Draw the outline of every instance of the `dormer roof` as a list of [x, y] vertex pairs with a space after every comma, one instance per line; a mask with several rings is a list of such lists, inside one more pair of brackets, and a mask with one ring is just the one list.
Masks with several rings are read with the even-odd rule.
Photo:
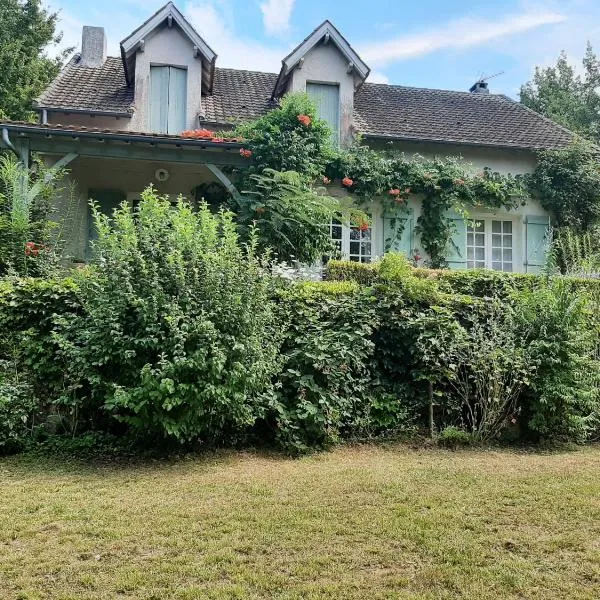
[[370, 72], [370, 68], [360, 57], [340, 32], [329, 20], [325, 20], [295, 48], [282, 60], [282, 67], [273, 92], [273, 97], [277, 97], [285, 92], [286, 83], [293, 70], [300, 64], [304, 56], [320, 43], [333, 43], [348, 62], [349, 72], [353, 72], [357, 74], [361, 83], [366, 79]]
[[143, 49], [144, 43], [154, 32], [165, 25], [169, 27], [176, 25], [190, 41], [194, 47], [194, 52], [201, 56], [203, 61], [202, 68], [202, 88], [211, 92], [213, 86], [215, 65], [217, 55], [203, 39], [172, 2], [168, 3], [160, 9], [120, 43], [125, 75], [128, 85], [133, 83], [135, 76], [135, 59], [137, 51]]

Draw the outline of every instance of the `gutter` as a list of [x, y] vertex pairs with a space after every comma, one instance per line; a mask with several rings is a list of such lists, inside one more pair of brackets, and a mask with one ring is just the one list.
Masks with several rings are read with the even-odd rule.
[[1, 125], [4, 139], [4, 131], [8, 132], [12, 130], [22, 134], [31, 133], [41, 135], [45, 137], [57, 136], [62, 137], [95, 139], [102, 142], [109, 140], [120, 141], [130, 143], [138, 142], [153, 145], [168, 145], [230, 149], [235, 149], [242, 148], [245, 144], [238, 142], [215, 142], [204, 140], [182, 138], [156, 137], [149, 135], [137, 134], [115, 133], [103, 131], [96, 132], [84, 131], [53, 129], [46, 127], [22, 125]]
[[36, 111], [40, 112], [44, 111], [49, 112], [68, 114], [82, 114], [92, 116], [103, 116], [119, 118], [133, 118], [133, 112], [128, 112], [104, 111], [89, 109], [73, 109], [62, 107], [51, 107], [39, 105], [40, 106], [36, 106]]
[[20, 154], [12, 143], [9, 136], [9, 130], [5, 127], [3, 127], [1, 137], [3, 144], [13, 152], [17, 157], [17, 158], [22, 159]]

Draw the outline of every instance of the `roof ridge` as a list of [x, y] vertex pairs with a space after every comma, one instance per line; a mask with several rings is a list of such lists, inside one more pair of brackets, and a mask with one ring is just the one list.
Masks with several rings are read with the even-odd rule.
[[255, 70], [247, 69], [240, 69], [232, 67], [218, 67], [217, 65], [216, 70], [221, 71], [231, 71], [249, 73], [257, 73], [266, 75], [270, 75], [277, 76], [277, 73], [273, 72]]
[[458, 94], [471, 97], [484, 98], [509, 98], [504, 94], [496, 94], [492, 93], [486, 94], [478, 94], [468, 91], [439, 88], [435, 88], [414, 86], [408, 86], [400, 84], [380, 83], [366, 81], [363, 85], [363, 87], [369, 86], [376, 87], [382, 87], [398, 89], [413, 90], [423, 91], [440, 92], [450, 94]]

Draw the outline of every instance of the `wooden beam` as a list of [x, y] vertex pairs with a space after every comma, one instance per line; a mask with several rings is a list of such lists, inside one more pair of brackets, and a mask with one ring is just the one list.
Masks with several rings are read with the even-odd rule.
[[[147, 160], [157, 162], [169, 162], [187, 164], [202, 164], [225, 165], [243, 167], [248, 165], [248, 160], [240, 156], [238, 149], [230, 150], [207, 149], [196, 147], [189, 147], [185, 148], [178, 146], [154, 145], [150, 142], [146, 143], [132, 143], [114, 142], [104, 138], [102, 142], [95, 140], [87, 140], [82, 138], [54, 137], [48, 136], [31, 138], [31, 150], [38, 153], [56, 155], [76, 154], [82, 157], [88, 157], [127, 160]], [[124, 163], [123, 168], [127, 168]]]
[[206, 166], [211, 172], [224, 186], [236, 201], [240, 202], [243, 198], [235, 186], [227, 176], [220, 168], [213, 164], [208, 164], [207, 162]]
[[55, 178], [59, 171], [78, 157], [78, 154], [74, 153], [69, 153], [56, 162], [48, 171], [43, 181], [37, 182], [28, 192], [28, 199], [31, 203], [41, 191], [44, 185], [48, 184]]

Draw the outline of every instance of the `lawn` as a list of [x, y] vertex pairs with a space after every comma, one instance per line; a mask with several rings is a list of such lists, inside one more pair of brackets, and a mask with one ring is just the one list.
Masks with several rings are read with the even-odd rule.
[[600, 592], [600, 446], [572, 452], [540, 454], [500, 451], [463, 451], [412, 450], [403, 446], [377, 447], [347, 447], [298, 460], [247, 453], [223, 453], [174, 461], [127, 464], [80, 464], [24, 457], [0, 458], [0, 599], [115, 599], [308, 598], [363, 599], [382, 598], [555, 599], [599, 598]]

